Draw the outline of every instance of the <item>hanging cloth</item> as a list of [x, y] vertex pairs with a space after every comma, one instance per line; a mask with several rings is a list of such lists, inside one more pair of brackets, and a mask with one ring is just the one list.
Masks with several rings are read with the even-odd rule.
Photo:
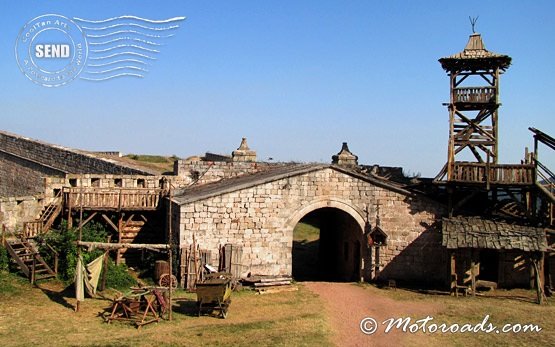
[[84, 301], [84, 288], [91, 297], [96, 297], [96, 292], [100, 275], [102, 270], [104, 257], [106, 256], [106, 252], [104, 254], [95, 259], [91, 262], [85, 266], [83, 261], [82, 256], [79, 256], [77, 261], [75, 281], [76, 293], [76, 297], [78, 301]]
[[103, 265], [104, 258], [107, 254], [105, 253], [98, 257], [91, 262], [86, 266], [88, 278], [87, 276], [88, 284], [87, 286], [89, 294], [96, 295], [96, 292], [99, 280]]

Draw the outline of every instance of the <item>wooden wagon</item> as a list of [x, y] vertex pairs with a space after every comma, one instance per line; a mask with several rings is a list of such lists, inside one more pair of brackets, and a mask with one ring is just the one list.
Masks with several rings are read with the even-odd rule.
[[211, 274], [206, 280], [201, 283], [197, 283], [196, 289], [197, 297], [198, 314], [199, 316], [203, 313], [218, 312], [220, 317], [226, 319], [228, 309], [231, 302], [231, 275], [226, 273], [217, 273], [215, 274]]

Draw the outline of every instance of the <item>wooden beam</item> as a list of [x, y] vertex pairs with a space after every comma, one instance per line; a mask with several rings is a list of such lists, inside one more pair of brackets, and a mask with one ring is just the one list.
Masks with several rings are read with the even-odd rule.
[[168, 244], [144, 244], [122, 243], [93, 242], [77, 241], [77, 245], [80, 246], [86, 247], [90, 250], [99, 249], [105, 249], [109, 250], [126, 248], [133, 249], [167, 249], [169, 248]]
[[83, 227], [84, 226], [89, 222], [96, 216], [97, 212], [95, 212], [89, 216], [85, 221], [80, 224], [80, 227]]
[[115, 225], [110, 219], [111, 218], [107, 217], [103, 212], [102, 215], [102, 216], [105, 221], [117, 232], [119, 232], [118, 228]]

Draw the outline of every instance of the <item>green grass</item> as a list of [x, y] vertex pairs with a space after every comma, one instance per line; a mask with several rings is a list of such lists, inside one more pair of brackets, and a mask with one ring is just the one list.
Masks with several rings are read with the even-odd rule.
[[303, 222], [299, 222], [294, 229], [293, 234], [293, 240], [298, 241], [311, 242], [319, 239], [320, 235], [320, 231], [318, 227], [315, 226], [308, 223]]
[[11, 296], [18, 295], [29, 286], [29, 282], [21, 276], [4, 271], [0, 271], [0, 300], [11, 297]]
[[173, 161], [178, 158], [175, 156], [169, 157], [157, 155], [144, 155], [133, 154], [129, 154], [124, 156], [131, 159], [142, 162], [153, 163], [173, 163]]

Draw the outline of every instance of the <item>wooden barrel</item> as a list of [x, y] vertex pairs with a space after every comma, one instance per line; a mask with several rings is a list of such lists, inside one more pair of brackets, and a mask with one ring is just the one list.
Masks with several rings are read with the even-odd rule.
[[154, 275], [156, 281], [158, 281], [163, 274], [168, 274], [169, 272], [169, 261], [159, 260], [155, 262]]

